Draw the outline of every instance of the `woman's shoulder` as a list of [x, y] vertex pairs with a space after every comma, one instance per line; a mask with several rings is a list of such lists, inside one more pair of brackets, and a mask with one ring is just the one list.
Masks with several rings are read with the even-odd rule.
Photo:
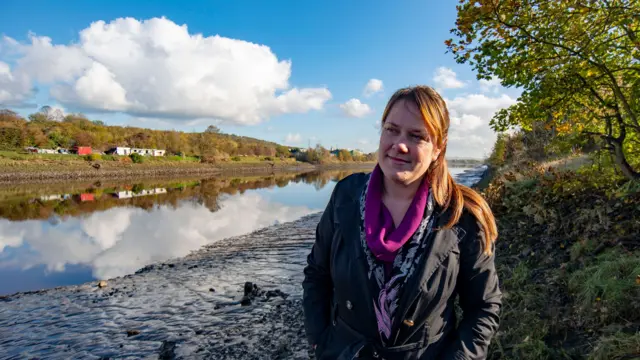
[[352, 193], [353, 190], [361, 188], [365, 185], [368, 178], [371, 172], [356, 172], [358, 173], [353, 173], [345, 177], [338, 181], [336, 185], [336, 191]]
[[[468, 209], [464, 208], [457, 222], [450, 228], [442, 230], [453, 232], [460, 242], [473, 241], [477, 239], [477, 235], [481, 228], [477, 218]], [[446, 209], [441, 215], [440, 223], [443, 225], [449, 222], [452, 216], [452, 209]]]

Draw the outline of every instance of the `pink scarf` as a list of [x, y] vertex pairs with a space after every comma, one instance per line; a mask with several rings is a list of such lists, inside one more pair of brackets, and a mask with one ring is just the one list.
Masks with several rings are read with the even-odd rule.
[[413, 199], [411, 204], [399, 226], [395, 228], [391, 214], [382, 201], [383, 185], [383, 174], [378, 164], [371, 174], [365, 200], [365, 204], [364, 225], [367, 245], [376, 258], [386, 263], [392, 263], [398, 250], [410, 239], [419, 226], [423, 218], [429, 192], [429, 182], [425, 179], [420, 185]]

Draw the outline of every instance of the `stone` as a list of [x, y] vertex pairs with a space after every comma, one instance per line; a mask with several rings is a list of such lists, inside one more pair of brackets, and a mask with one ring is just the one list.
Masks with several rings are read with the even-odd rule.
[[166, 340], [162, 342], [158, 359], [163, 360], [172, 360], [176, 358], [175, 350], [176, 346], [176, 342], [174, 341], [168, 341]]
[[254, 284], [251, 282], [245, 282], [244, 287], [244, 296], [248, 296], [254, 292]]
[[139, 330], [127, 330], [127, 336], [129, 337], [137, 335], [141, 334]]
[[98, 287], [101, 288], [103, 288], [107, 286], [107, 282], [104, 280], [100, 280], [98, 283]]
[[243, 306], [247, 306], [251, 304], [251, 298], [248, 296], [244, 296], [241, 301], [240, 304]]

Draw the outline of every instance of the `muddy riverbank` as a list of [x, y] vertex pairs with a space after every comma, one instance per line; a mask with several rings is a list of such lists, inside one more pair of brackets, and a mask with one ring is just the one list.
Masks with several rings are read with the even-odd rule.
[[[270, 227], [242, 236], [227, 239], [201, 249], [184, 258], [148, 266], [131, 275], [107, 280], [102, 288], [98, 282], [0, 297], [0, 359], [29, 359], [36, 358], [59, 359], [77, 358], [98, 359], [116, 358], [123, 359], [158, 358], [162, 352], [163, 358], [216, 359], [306, 359], [311, 355], [304, 334], [301, 307], [301, 285], [306, 256], [314, 240], [314, 230], [320, 214], [313, 214], [293, 222]], [[260, 289], [245, 297], [245, 282], [256, 284]]]
[[167, 165], [133, 164], [125, 165], [106, 163], [87, 163], [86, 166], [57, 166], [53, 164], [42, 164], [37, 167], [0, 167], [0, 183], [6, 183], [65, 180], [124, 179], [181, 176], [201, 176], [245, 174], [259, 174], [330, 170], [345, 169], [361, 169], [366, 170], [373, 167], [373, 163], [354, 163], [315, 165], [306, 163], [284, 164], [277, 164], [273, 166], [266, 164], [239, 164], [219, 165], [197, 164], [182, 164], [178, 166]]

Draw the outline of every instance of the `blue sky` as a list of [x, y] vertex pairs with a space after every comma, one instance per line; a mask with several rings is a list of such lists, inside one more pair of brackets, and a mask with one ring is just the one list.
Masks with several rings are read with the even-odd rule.
[[[493, 112], [516, 101], [517, 93], [493, 83], [479, 83], [468, 65], [457, 65], [443, 44], [455, 22], [457, 1], [405, 1], [399, 6], [386, 1], [232, 1], [67, 1], [61, 2], [4, 0], [0, 6], [0, 21], [3, 38], [0, 42], [0, 103], [25, 115], [36, 110], [24, 104], [60, 106], [66, 112], [83, 112], [91, 118], [114, 124], [189, 131], [200, 131], [210, 124], [219, 124], [223, 131], [293, 145], [321, 144], [327, 147], [358, 148], [367, 151], [376, 150], [378, 133], [377, 124], [386, 100], [395, 89], [408, 85], [425, 84], [437, 87], [448, 102], [453, 115], [448, 156], [482, 157], [489, 151], [495, 138], [487, 124]], [[372, 79], [381, 80], [382, 90], [368, 96], [364, 94], [365, 85]], [[216, 34], [225, 39], [216, 43]]]

